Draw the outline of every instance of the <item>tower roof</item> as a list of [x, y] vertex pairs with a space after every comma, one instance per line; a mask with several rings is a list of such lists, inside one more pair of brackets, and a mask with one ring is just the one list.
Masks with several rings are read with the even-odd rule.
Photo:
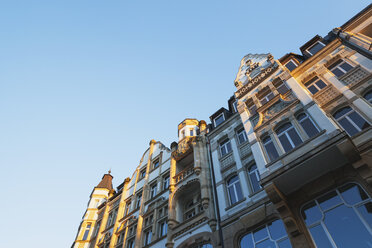
[[111, 190], [113, 189], [112, 182], [113, 176], [109, 173], [111, 173], [110, 170], [108, 174], [104, 174], [104, 177], [103, 175], [101, 182], [95, 187], [98, 188], [105, 188]]

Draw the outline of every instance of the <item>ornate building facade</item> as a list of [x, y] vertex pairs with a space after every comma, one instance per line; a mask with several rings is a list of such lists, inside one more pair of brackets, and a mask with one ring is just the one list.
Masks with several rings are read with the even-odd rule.
[[371, 4], [339, 28], [334, 29], [326, 37], [316, 36], [300, 48], [301, 54], [289, 53], [279, 59], [274, 59], [271, 54], [249, 54], [243, 57], [235, 80], [236, 92], [228, 102], [228, 109], [221, 108], [210, 117], [211, 124], [193, 119], [186, 119], [178, 125], [178, 142], [172, 142], [170, 149], [152, 139], [135, 172], [114, 190], [110, 173], [104, 175], [101, 182], [94, 188], [72, 248], [190, 247], [195, 248], [226, 247], [252, 248], [257, 247], [371, 247], [372, 241], [372, 73], [372, 6]]

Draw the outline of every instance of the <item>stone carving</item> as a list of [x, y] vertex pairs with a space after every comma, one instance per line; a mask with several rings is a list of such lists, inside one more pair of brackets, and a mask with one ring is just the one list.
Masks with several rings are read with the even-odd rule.
[[193, 140], [194, 142], [195, 136], [193, 137], [186, 137], [178, 143], [178, 145], [177, 149], [172, 152], [172, 156], [177, 162], [188, 154], [193, 150], [192, 144]]

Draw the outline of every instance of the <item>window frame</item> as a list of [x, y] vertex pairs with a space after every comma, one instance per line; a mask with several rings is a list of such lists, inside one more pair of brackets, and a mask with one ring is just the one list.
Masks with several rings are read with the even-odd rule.
[[[226, 119], [225, 118], [224, 113], [220, 113], [217, 117], [213, 118], [214, 126], [217, 127], [223, 123]], [[216, 124], [216, 120], [220, 118], [221, 116], [223, 120], [218, 125]]]
[[[291, 151], [295, 148], [300, 145], [304, 142], [299, 133], [296, 129], [292, 122], [288, 121], [288, 122], [283, 123], [275, 129], [275, 134], [278, 138], [279, 143], [285, 154], [286, 153]], [[286, 137], [292, 147], [288, 150], [286, 152], [286, 150], [280, 138], [280, 137], [284, 135]], [[292, 137], [290, 136], [289, 131], [293, 130], [292, 129], [294, 130], [301, 142], [297, 145], [295, 145]], [[282, 128], [289, 123], [290, 126], [283, 130], [281, 130], [281, 133], [278, 133], [278, 130]]]
[[[246, 133], [244, 128], [239, 130], [238, 130], [236, 134], [239, 145], [241, 145], [247, 142], [248, 140], [248, 138], [247, 133]], [[239, 135], [243, 133], [245, 135], [243, 135], [245, 138], [245, 140], [241, 142], [239, 137], [241, 136]]]
[[[226, 156], [226, 155], [231, 153], [233, 151], [231, 141], [228, 139], [226, 139], [219, 144], [219, 149], [221, 156], [222, 157]], [[224, 154], [223, 150], [225, 147], [226, 151]], [[230, 147], [229, 149], [227, 148]]]
[[[321, 50], [326, 46], [324, 43], [319, 40], [315, 42], [305, 50], [306, 52], [312, 56], [313, 56]], [[322, 45], [323, 47], [319, 50], [313, 54], [310, 52], [310, 49], [316, 46], [318, 43]]]
[[155, 198], [158, 192], [157, 191], [157, 182], [153, 184], [150, 186], [150, 199], [151, 199]]
[[[298, 67], [299, 65], [295, 60], [291, 58], [291, 59], [287, 61], [284, 65], [289, 71], [292, 71]], [[295, 66], [296, 67], [292, 70], [291, 70], [287, 67], [287, 63], [288, 64], [292, 62]]]
[[92, 230], [92, 223], [88, 222], [86, 226], [85, 227], [82, 239], [84, 241], [88, 240], [88, 239], [90, 232], [91, 228]]
[[164, 191], [165, 190], [169, 189], [170, 183], [170, 177], [171, 176], [168, 175], [164, 176], [162, 181], [163, 181], [162, 187]]
[[[265, 151], [266, 156], [269, 161], [270, 162], [274, 161], [280, 157], [280, 154], [278, 150], [276, 145], [275, 145], [274, 141], [271, 136], [272, 135], [265, 135], [262, 139], [261, 137], [261, 142]], [[269, 153], [267, 146], [271, 143], [274, 150], [276, 154], [277, 155]]]
[[[261, 185], [260, 184], [260, 174], [256, 163], [252, 163], [254, 164], [250, 164], [247, 168], [247, 172], [249, 180], [250, 185], [252, 190], [252, 194], [254, 194], [262, 190], [263, 189]], [[251, 176], [255, 176], [255, 178], [257, 181], [259, 187], [260, 188], [256, 190], [254, 186], [253, 187], [252, 178]], [[257, 167], [252, 171], [250, 170], [253, 166]]]
[[[321, 91], [329, 85], [329, 84], [324, 81], [326, 80], [321, 79], [321, 78], [317, 76], [312, 78], [311, 79], [304, 83], [304, 85], [308, 91], [311, 95], [315, 95]], [[325, 84], [325, 86], [321, 88], [318, 84], [315, 84], [320, 81]], [[311, 86], [315, 87], [315, 89], [318, 90], [314, 93], [309, 89]]]
[[[235, 174], [231, 176], [226, 180], [226, 187], [229, 200], [229, 206], [234, 205], [240, 202], [244, 199], [244, 197], [241, 185], [239, 175], [237, 174]], [[234, 203], [231, 195], [230, 188], [232, 188], [234, 193], [234, 196], [236, 200]], [[239, 196], [237, 188], [239, 187], [241, 195]], [[230, 181], [234, 179], [236, 178], [236, 180], [232, 182]]]
[[[340, 108], [332, 114], [332, 116], [336, 121], [341, 128], [351, 137], [358, 134], [367, 128], [371, 126], [371, 123], [362, 115], [351, 106], [348, 105]], [[354, 121], [349, 115], [354, 112], [355, 113], [361, 118], [368, 124], [368, 127], [361, 129]], [[349, 133], [351, 130], [349, 130], [345, 129], [343, 125], [340, 122], [341, 118], [342, 119], [345, 118], [357, 131], [357, 132], [353, 134]], [[342, 110], [346, 108], [349, 108], [350, 110], [341, 116], [336, 118], [335, 115]]]
[[[331, 65], [326, 68], [334, 75], [334, 76], [338, 78], [341, 77], [354, 68], [354, 65], [350, 63], [350, 62], [344, 59], [340, 59]], [[347, 71], [343, 68], [342, 69], [341, 64], [345, 64], [344, 63], [348, 64], [351, 68]], [[339, 76], [338, 76], [332, 71], [336, 69], [340, 70], [343, 74]]]
[[[316, 135], [320, 133], [320, 128], [316, 125], [315, 121], [311, 118], [309, 114], [305, 112], [300, 112], [295, 116], [296, 120], [308, 137], [309, 138], [315, 137]], [[316, 130], [317, 132], [317, 133], [311, 136], [308, 133], [307, 128], [306, 130], [303, 124], [303, 123], [307, 118]], [[299, 118], [301, 115], [305, 115], [305, 118], [299, 120]]]
[[138, 193], [137, 192], [136, 199], [136, 209], [139, 209], [141, 205], [142, 201], [142, 193], [143, 195], [142, 191]]
[[[370, 89], [363, 94], [363, 98], [370, 104], [372, 104], [372, 89]], [[369, 95], [371, 96], [370, 99], [367, 99], [368, 94]]]

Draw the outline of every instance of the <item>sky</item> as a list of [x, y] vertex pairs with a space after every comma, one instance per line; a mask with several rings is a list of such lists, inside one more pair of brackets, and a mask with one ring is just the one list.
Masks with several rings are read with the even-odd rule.
[[43, 1], [29, 0], [0, 0], [0, 164], [1, 171], [0, 192], [2, 197], [0, 208], [2, 215], [0, 227], [1, 247], [11, 248], [15, 247], [62, 248], [70, 247], [73, 242], [92, 189], [98, 184], [104, 174], [111, 168], [115, 187], [131, 176], [152, 138], [168, 146], [177, 139], [177, 125], [186, 117], [209, 121], [209, 117], [221, 107], [227, 107], [227, 101], [235, 90], [234, 81], [242, 57], [249, 53], [271, 53], [277, 59], [289, 52], [299, 53], [299, 47], [317, 34], [324, 36], [334, 28], [340, 26], [370, 3], [367, 1], [356, 0], [270, 1], [222, 1], [218, 0], [190, 1], [66, 0]]

